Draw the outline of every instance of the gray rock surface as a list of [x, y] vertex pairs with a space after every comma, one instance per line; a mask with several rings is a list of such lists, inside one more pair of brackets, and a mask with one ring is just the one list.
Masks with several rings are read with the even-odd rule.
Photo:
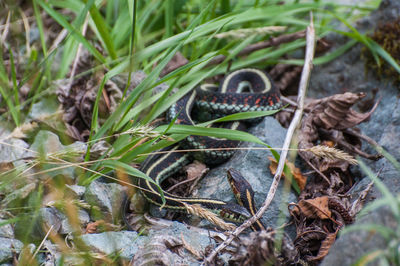
[[[72, 227], [69, 222], [68, 218], [67, 217], [63, 215], [63, 218], [61, 222], [61, 225], [59, 233], [62, 234], [66, 234], [71, 233], [74, 231]], [[80, 209], [79, 211], [78, 209], [78, 217], [79, 221], [82, 226], [83, 227], [90, 222], [90, 218], [89, 214], [85, 211]]]
[[80, 198], [84, 195], [86, 188], [84, 186], [74, 185], [66, 185], [66, 186], [69, 190], [69, 191], [73, 197]]
[[[0, 237], [10, 238], [14, 238], [14, 232], [13, 228], [11, 224], [6, 224], [2, 226], [0, 226]], [[0, 220], [0, 224], [6, 221], [7, 220], [1, 219]]]
[[120, 212], [123, 200], [125, 188], [119, 184], [111, 183], [103, 183], [98, 181], [94, 181], [88, 186], [84, 195], [84, 199], [88, 204], [99, 207], [100, 211], [93, 209], [91, 211], [91, 217], [93, 220], [102, 219], [108, 222], [118, 224], [120, 217]]
[[86, 234], [81, 236], [81, 239], [90, 247], [92, 251], [99, 252], [103, 252], [106, 254], [110, 254], [120, 252], [121, 257], [127, 259], [131, 259], [133, 256], [144, 243], [144, 239], [135, 232], [131, 231], [121, 231], [119, 232], [107, 232], [96, 234]]
[[[110, 254], [119, 252], [121, 258], [130, 260], [134, 258], [134, 265], [143, 265], [143, 263], [151, 263], [145, 265], [160, 265], [156, 262], [165, 262], [162, 265], [198, 265], [199, 263], [188, 251], [182, 248], [182, 236], [188, 244], [196, 250], [200, 252], [209, 244], [215, 244], [214, 240], [210, 239], [206, 230], [192, 230], [187, 226], [178, 222], [172, 222], [163, 229], [150, 230], [148, 235], [138, 235], [138, 233], [130, 231], [110, 232], [106, 232], [98, 234], [90, 234], [82, 235], [81, 239], [90, 247], [92, 251], [104, 252], [106, 254]], [[178, 252], [171, 251], [175, 245]]]
[[[183, 238], [185, 242], [197, 252], [201, 252], [210, 244], [214, 245], [215, 241], [209, 237], [209, 234], [207, 230], [195, 230], [179, 222], [174, 222], [169, 226], [160, 230], [150, 230], [149, 234], [144, 241], [144, 245], [139, 248], [138, 253], [135, 254], [133, 265], [197, 265], [201, 263], [195, 259], [189, 251], [181, 246], [183, 244], [182, 239]], [[166, 249], [166, 246], [173, 246]], [[161, 262], [165, 264], [157, 264]]]
[[[6, 139], [5, 142], [6, 143], [10, 145], [0, 145], [0, 162], [7, 162], [16, 161], [16, 165], [20, 165], [21, 163], [18, 164], [18, 159], [29, 156], [30, 155], [28, 151], [25, 149], [29, 148], [29, 144], [22, 140], [20, 139], [13, 138], [9, 139]], [[6, 137], [11, 132], [6, 132], [8, 133], [2, 134], [0, 136], [1, 138]]]
[[[44, 228], [49, 228], [53, 225], [52, 231], [55, 232], [59, 232], [59, 231], [61, 227], [62, 219], [64, 215], [54, 207], [47, 207], [39, 209], [40, 221], [45, 227]], [[43, 232], [38, 232], [39, 234], [43, 236], [47, 233], [42, 231], [42, 226], [37, 227]]]
[[[268, 156], [272, 156], [270, 151], [266, 150], [256, 150], [247, 149], [236, 151], [232, 158], [227, 162], [211, 170], [199, 183], [199, 189], [195, 196], [209, 198], [209, 197], [231, 202], [236, 202], [232, 191], [226, 177], [226, 169], [233, 168], [241, 172], [242, 174], [251, 185], [255, 193], [255, 201], [257, 208], [263, 203], [273, 179], [268, 167], [269, 163]], [[272, 117], [265, 117], [262, 122], [250, 129], [249, 133], [253, 134], [272, 147], [281, 148], [287, 131]], [[266, 226], [276, 227], [277, 218], [281, 215], [288, 216], [287, 207], [288, 202], [295, 201], [296, 197], [293, 191], [288, 192], [290, 193], [283, 192], [282, 182], [269, 208], [264, 215], [262, 219]], [[252, 143], [242, 143], [239, 147], [261, 147], [260, 145]]]
[[[321, 266], [340, 265], [353, 265], [363, 256], [380, 249], [387, 250], [388, 242], [384, 238], [384, 237], [374, 230], [357, 230], [357, 231], [345, 233], [335, 242], [328, 255], [321, 264]], [[361, 218], [357, 222], [355, 226], [372, 224], [376, 226], [380, 225], [394, 230], [400, 226], [393, 214], [387, 207], [383, 208], [380, 208]], [[378, 259], [368, 264], [369, 266], [376, 265], [381, 265]]]
[[12, 260], [14, 252], [15, 253], [19, 254], [22, 248], [23, 248], [23, 244], [21, 241], [14, 239], [0, 237], [0, 263], [6, 263]]
[[[36, 135], [30, 149], [34, 151], [33, 156], [45, 155], [47, 156], [52, 154], [61, 152], [65, 154], [72, 153], [75, 155], [78, 152], [82, 152], [86, 150], [86, 144], [80, 142], [76, 142], [69, 145], [63, 145], [60, 140], [58, 136], [53, 132], [44, 130], [40, 130]], [[47, 172], [46, 175], [52, 177], [60, 174], [72, 178], [75, 176], [73, 167], [69, 167], [61, 169]], [[45, 166], [47, 169], [59, 167], [57, 166], [59, 165], [49, 164]], [[76, 155], [77, 158], [81, 155]]]

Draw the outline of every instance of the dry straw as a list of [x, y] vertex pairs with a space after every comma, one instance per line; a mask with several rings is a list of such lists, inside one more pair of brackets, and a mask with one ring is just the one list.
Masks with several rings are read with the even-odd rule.
[[233, 230], [237, 227], [235, 225], [231, 223], [227, 223], [222, 219], [218, 217], [218, 215], [208, 210], [203, 208], [199, 205], [198, 204], [194, 204], [190, 205], [183, 202], [182, 202], [189, 214], [195, 215], [201, 217], [205, 219], [225, 230]]
[[217, 34], [214, 37], [219, 39], [228, 38], [242, 39], [255, 34], [259, 35], [272, 34], [270, 33], [282, 32], [286, 30], [286, 26], [268, 26], [264, 27], [254, 28], [241, 29], [233, 30]]
[[320, 145], [319, 145], [306, 149], [304, 149], [304, 151], [308, 151], [313, 153], [313, 154], [319, 158], [324, 158], [332, 160], [340, 159], [338, 160], [344, 160], [350, 163], [351, 164], [355, 165], [357, 164], [357, 160], [353, 157], [347, 153], [341, 150], [334, 148], [326, 146]]
[[156, 138], [159, 137], [162, 139], [172, 140], [173, 141], [170, 137], [163, 135], [158, 132], [154, 130], [154, 128], [150, 126], [142, 125], [143, 126], [138, 126], [130, 129], [122, 133], [121, 134], [121, 135], [126, 134], [131, 134], [135, 136], [142, 137]]

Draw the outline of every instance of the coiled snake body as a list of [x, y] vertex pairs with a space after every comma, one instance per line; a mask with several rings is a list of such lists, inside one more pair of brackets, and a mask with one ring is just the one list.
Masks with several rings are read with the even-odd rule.
[[[257, 69], [241, 69], [228, 74], [218, 87], [214, 85], [204, 85], [185, 96], [169, 109], [166, 117], [171, 120], [175, 118], [177, 123], [190, 125], [194, 125], [196, 121], [208, 120], [240, 112], [275, 110], [281, 107], [279, 92], [266, 73]], [[229, 148], [238, 146], [238, 141], [202, 136], [189, 136], [178, 145], [170, 148], [167, 153], [150, 155], [141, 166], [141, 171], [151, 178], [158, 184], [176, 172], [193, 158], [200, 160], [207, 164], [213, 165], [222, 163], [232, 156], [233, 151], [226, 151], [204, 150], [208, 148]], [[228, 179], [236, 197], [246, 208], [233, 203], [229, 203], [216, 199], [180, 197], [164, 192], [166, 202], [163, 207], [174, 210], [186, 210], [184, 204], [197, 204], [206, 209], [216, 213], [225, 220], [240, 222], [254, 214], [254, 208], [253, 193], [248, 191], [249, 187], [244, 185], [245, 181], [240, 180], [241, 174], [231, 168], [228, 172]], [[142, 193], [148, 201], [159, 206], [163, 204], [160, 194], [156, 185], [146, 179], [139, 179], [139, 186], [143, 188]], [[225, 125], [232, 129], [245, 130], [245, 122], [234, 122]], [[196, 149], [200, 151], [187, 153], [175, 152], [179, 149]], [[262, 229], [263, 225], [259, 222], [253, 225], [253, 229]], [[191, 113], [195, 114], [192, 119]]]

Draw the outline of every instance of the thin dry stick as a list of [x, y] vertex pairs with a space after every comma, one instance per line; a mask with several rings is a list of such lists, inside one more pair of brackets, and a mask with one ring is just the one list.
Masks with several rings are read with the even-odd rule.
[[283, 171], [284, 165], [288, 152], [288, 150], [293, 134], [301, 119], [304, 107], [304, 101], [312, 67], [312, 62], [314, 54], [315, 42], [315, 33], [313, 23], [313, 17], [311, 12], [310, 14], [310, 24], [307, 28], [306, 39], [306, 51], [305, 62], [302, 73], [299, 87], [298, 100], [297, 99], [298, 108], [295, 113], [294, 117], [289, 127], [285, 140], [275, 176], [270, 188], [267, 196], [262, 206], [255, 215], [245, 222], [234, 231], [230, 235], [226, 240], [222, 243], [204, 260], [203, 264], [211, 263], [216, 255], [229, 245], [239, 234], [260, 218], [269, 206], [275, 194]]
[[68, 34], [68, 30], [64, 29], [57, 35], [57, 36], [53, 43], [48, 52], [48, 54], [51, 54], [54, 50], [58, 48], [61, 42], [66, 38]]
[[29, 22], [23, 10], [20, 7], [20, 13], [23, 20], [24, 28], [25, 28], [26, 48], [26, 53], [28, 57], [31, 55], [30, 38], [30, 27]]
[[362, 202], [364, 201], [372, 187], [373, 187], [374, 183], [375, 182], [371, 181], [362, 192], [359, 196], [353, 203], [351, 206], [349, 213], [353, 218], [357, 213], [358, 213], [362, 206]]
[[[69, 89], [72, 85], [76, 70], [80, 57], [82, 50], [82, 43], [79, 43], [75, 59], [74, 60], [68, 83], [68, 84]], [[86, 34], [88, 22], [88, 16], [86, 16], [82, 30], [82, 36], [85, 36]]]
[[4, 26], [4, 30], [0, 38], [1, 43], [5, 45], [5, 41], [7, 37], [9, 31], [10, 23], [11, 12], [8, 12], [7, 18], [6, 20], [6, 24]]
[[42, 247], [44, 243], [48, 237], [52, 230], [54, 226], [53, 224], [49, 229], [42, 241], [34, 253], [29, 261], [29, 262], [33, 262], [32, 261], [36, 256]]

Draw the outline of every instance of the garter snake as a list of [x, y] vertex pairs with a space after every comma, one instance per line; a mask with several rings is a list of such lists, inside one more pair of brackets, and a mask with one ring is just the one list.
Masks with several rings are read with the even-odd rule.
[[[218, 87], [214, 85], [204, 85], [187, 94], [173, 105], [167, 113], [167, 120], [176, 119], [175, 123], [193, 125], [200, 121], [213, 119], [238, 112], [275, 110], [281, 107], [279, 96], [279, 92], [266, 73], [257, 69], [247, 68], [235, 71], [227, 75]], [[207, 150], [207, 148], [230, 148], [238, 146], [238, 141], [201, 136], [189, 136], [177, 145], [168, 149], [163, 153], [156, 153], [149, 156], [142, 164], [140, 170], [159, 184], [193, 159], [198, 159], [209, 165], [221, 164], [233, 155], [233, 151], [223, 151]], [[255, 213], [253, 196], [244, 182], [238, 177], [239, 173], [231, 169], [228, 173], [228, 179], [236, 197], [243, 206], [214, 199], [180, 197], [164, 192], [166, 202], [163, 206], [168, 209], [180, 211], [186, 210], [184, 204], [198, 204], [205, 209], [215, 212], [222, 218], [229, 221], [241, 222]], [[140, 188], [143, 188], [142, 193], [148, 201], [162, 207], [162, 199], [156, 185], [145, 179], [140, 178], [138, 182]], [[224, 123], [226, 127], [237, 130], [244, 130], [246, 127], [244, 122]], [[180, 149], [196, 149], [200, 151], [187, 153], [175, 152]], [[259, 222], [253, 225], [253, 229], [264, 229], [263, 225]], [[126, 209], [125, 205], [123, 215], [125, 219]]]

